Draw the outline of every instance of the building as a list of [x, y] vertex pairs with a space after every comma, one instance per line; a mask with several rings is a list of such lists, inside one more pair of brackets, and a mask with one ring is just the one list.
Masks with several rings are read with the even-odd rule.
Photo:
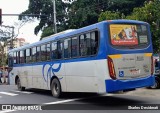
[[24, 38], [17, 38], [13, 40], [13, 45], [12, 44], [12, 40], [9, 41], [7, 45], [4, 49], [4, 52], [7, 53], [8, 51], [9, 50], [13, 47], [13, 48], [17, 48], [22, 46], [25, 45], [29, 44], [30, 43], [26, 42]]

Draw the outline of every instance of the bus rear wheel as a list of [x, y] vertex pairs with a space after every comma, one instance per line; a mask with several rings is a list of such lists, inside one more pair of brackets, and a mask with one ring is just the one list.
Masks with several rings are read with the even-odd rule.
[[155, 82], [153, 86], [150, 87], [153, 89], [159, 89], [160, 87], [160, 78], [156, 77], [155, 78]]
[[51, 86], [51, 90], [53, 97], [59, 98], [62, 94], [61, 87], [59, 80], [55, 78], [55, 79], [52, 80]]
[[17, 87], [19, 91], [24, 91], [25, 89], [25, 87], [22, 87], [21, 84], [20, 78], [18, 78], [17, 81]]

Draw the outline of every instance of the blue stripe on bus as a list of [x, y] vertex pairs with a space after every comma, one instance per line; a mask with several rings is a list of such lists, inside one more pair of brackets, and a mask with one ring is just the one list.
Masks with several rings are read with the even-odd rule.
[[127, 80], [105, 80], [106, 88], [106, 92], [110, 93], [118, 91], [133, 89], [135, 88], [146, 87], [154, 85], [155, 79], [155, 77], [154, 76], [150, 76], [148, 77], [135, 79]]
[[17, 67], [26, 66], [30, 66], [39, 65], [50, 64], [54, 63], [55, 64], [64, 63], [77, 62], [87, 61], [100, 60], [106, 59], [106, 57], [104, 58], [102, 57], [97, 59], [96, 56], [92, 56], [94, 57], [84, 58], [79, 58], [64, 60], [65, 59], [54, 61], [49, 61], [41, 62], [37, 62], [25, 64], [14, 64], [13, 67]]

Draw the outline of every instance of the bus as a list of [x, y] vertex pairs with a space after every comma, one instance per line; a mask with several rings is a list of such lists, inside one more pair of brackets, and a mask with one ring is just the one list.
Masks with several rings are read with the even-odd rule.
[[18, 86], [18, 90], [25, 90], [25, 88], [36, 88], [40, 89], [51, 90], [53, 96], [58, 98], [65, 92], [92, 92], [101, 94], [106, 93], [113, 93], [113, 92], [129, 90], [144, 87], [148, 87], [153, 85], [155, 81], [155, 78], [153, 74], [153, 61], [152, 52], [153, 52], [151, 35], [150, 28], [149, 24], [145, 22], [133, 20], [107, 20], [102, 22], [101, 22], [78, 29], [72, 30], [71, 32], [63, 33], [51, 36], [50, 37], [35, 43], [12, 49], [8, 53], [8, 60], [10, 69], [9, 74], [10, 80], [10, 84], [14, 84]]

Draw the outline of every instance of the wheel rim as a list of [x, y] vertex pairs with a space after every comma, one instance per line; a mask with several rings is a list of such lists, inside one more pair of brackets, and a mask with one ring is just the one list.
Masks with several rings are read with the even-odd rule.
[[17, 81], [17, 85], [18, 89], [21, 89], [21, 84], [19, 78]]
[[54, 95], [58, 95], [59, 91], [59, 88], [57, 83], [54, 83], [53, 88], [53, 93]]
[[155, 83], [152, 87], [151, 85], [151, 88], [157, 88], [158, 86], [158, 84], [156, 80]]

